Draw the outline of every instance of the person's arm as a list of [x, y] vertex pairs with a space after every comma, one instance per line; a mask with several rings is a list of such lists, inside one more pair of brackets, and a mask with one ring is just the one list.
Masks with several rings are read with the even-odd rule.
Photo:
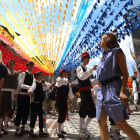
[[90, 80], [91, 84], [91, 85], [95, 85], [99, 83], [98, 79], [92, 79]]
[[29, 89], [31, 87], [29, 85], [25, 85], [24, 82], [26, 74], [25, 72], [22, 72], [19, 78], [19, 87], [22, 89]]
[[34, 81], [32, 85], [29, 89], [28, 91], [28, 95], [31, 96], [31, 95], [34, 91], [36, 88], [36, 81]]
[[49, 90], [52, 84], [50, 83], [45, 82], [43, 85], [43, 89], [44, 91]]
[[4, 82], [4, 80], [6, 77], [8, 73], [8, 71], [6, 67], [2, 62], [0, 65], [0, 68], [2, 72], [2, 77], [0, 79], [0, 90]]
[[64, 85], [67, 85], [68, 83], [68, 79], [67, 78], [63, 78], [59, 77], [55, 80], [57, 81], [57, 86], [60, 87]]
[[77, 77], [81, 80], [83, 81], [90, 77], [93, 73], [94, 69], [93, 68], [89, 68], [85, 73], [80, 65], [76, 70], [77, 72]]
[[122, 83], [122, 87], [120, 93], [120, 98], [123, 104], [124, 103], [128, 103], [129, 102], [128, 98], [125, 93], [126, 93], [126, 89], [128, 80], [128, 76], [129, 76], [127, 68], [125, 55], [119, 50], [117, 52], [117, 59], [116, 60], [119, 67], [121, 71], [123, 76]]

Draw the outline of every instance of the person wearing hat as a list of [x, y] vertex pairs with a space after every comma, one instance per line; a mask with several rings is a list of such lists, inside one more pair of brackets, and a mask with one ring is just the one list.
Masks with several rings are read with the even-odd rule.
[[82, 64], [81, 65], [77, 67], [76, 72], [77, 70], [77, 75], [79, 84], [79, 88], [81, 99], [81, 104], [79, 113], [80, 117], [80, 132], [79, 136], [85, 139], [91, 138], [86, 129], [88, 125], [92, 119], [92, 118], [96, 117], [96, 111], [95, 107], [91, 94], [91, 85], [94, 85], [98, 83], [98, 81], [99, 80], [95, 79], [90, 80], [89, 78], [93, 73], [94, 69], [95, 71], [97, 67], [97, 65], [94, 65], [92, 68], [88, 69], [87, 69], [86, 65], [89, 63], [90, 59], [90, 57], [88, 53], [86, 52], [81, 55]]
[[9, 60], [7, 63], [7, 68], [8, 72], [7, 76], [6, 76], [2, 86], [1, 89], [0, 100], [1, 98], [0, 105], [0, 123], [1, 125], [1, 120], [2, 120], [5, 114], [5, 112], [7, 113], [5, 121], [5, 124], [3, 128], [4, 132], [5, 136], [6, 135], [8, 134], [7, 127], [8, 122], [11, 120], [14, 112], [15, 106], [13, 103], [14, 103], [15, 98], [17, 98], [18, 84], [18, 79], [19, 75], [17, 71], [14, 70], [15, 65], [15, 61], [13, 60]]
[[56, 100], [56, 104], [58, 108], [59, 112], [58, 121], [57, 119], [58, 124], [56, 132], [58, 136], [58, 137], [63, 138], [64, 138], [64, 135], [62, 135], [67, 133], [62, 129], [63, 126], [61, 125], [65, 122], [66, 118], [67, 115], [67, 121], [68, 119], [68, 102], [67, 97], [69, 94], [69, 98], [72, 99], [74, 98], [74, 96], [72, 92], [72, 88], [70, 87], [73, 87], [73, 83], [72, 85], [71, 83], [68, 79], [68, 77], [67, 79], [68, 75], [67, 70], [63, 69], [61, 69], [59, 73], [60, 73], [60, 78], [59, 76], [56, 80], [56, 95], [55, 93]]
[[[25, 129], [25, 125], [26, 125], [29, 114], [30, 108], [30, 97], [28, 95], [28, 91], [33, 82], [33, 75], [31, 73], [32, 69], [33, 71], [34, 63], [32, 62], [27, 62], [26, 65], [27, 69], [26, 72], [22, 72], [19, 78], [19, 87], [21, 90], [18, 97], [18, 102], [17, 111], [16, 120], [15, 124], [16, 128], [15, 136], [20, 137], [24, 136], [22, 135], [25, 134], [29, 134], [29, 131]], [[19, 127], [20, 126], [21, 122], [21, 121], [22, 119], [22, 123], [21, 132]]]
[[[6, 67], [2, 62], [2, 53], [0, 50], [0, 105], [2, 101], [1, 94], [2, 96], [1, 89], [1, 88], [4, 82], [4, 80], [6, 77], [8, 73], [8, 71]], [[2, 138], [1, 130], [1, 126], [3, 119], [4, 118], [0, 118], [0, 138]]]

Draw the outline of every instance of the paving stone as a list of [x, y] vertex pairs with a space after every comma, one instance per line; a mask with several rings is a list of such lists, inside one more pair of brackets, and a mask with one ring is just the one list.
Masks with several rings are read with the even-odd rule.
[[[69, 115], [70, 121], [64, 123], [64, 129], [67, 133], [67, 135], [62, 139], [71, 140], [81, 140], [78, 138], [79, 134], [79, 114], [77, 113], [69, 113]], [[56, 133], [57, 123], [57, 114], [56, 117], [52, 117], [49, 115], [47, 115], [47, 122], [48, 130], [50, 134], [51, 135], [47, 138], [39, 138], [38, 140], [48, 139], [49, 140], [61, 140], [61, 139], [57, 137]], [[88, 131], [93, 135], [92, 140], [100, 140], [99, 130], [99, 126], [96, 118], [93, 118], [91, 122], [88, 127]], [[28, 135], [29, 134], [24, 134], [23, 138], [18, 138], [14, 136], [15, 129], [14, 124], [9, 124], [8, 131], [9, 129], [9, 134], [5, 136], [5, 134], [1, 140], [31, 140]], [[134, 112], [134, 114], [130, 115], [130, 119], [127, 121], [140, 135], [140, 112]], [[34, 133], [39, 133], [39, 129], [38, 127], [39, 123], [38, 122], [38, 118], [37, 120], [34, 131], [36, 132]], [[122, 131], [121, 134], [126, 140], [130, 140]], [[108, 127], [110, 127], [109, 124], [109, 120], [107, 120]], [[29, 128], [29, 121], [27, 127]]]

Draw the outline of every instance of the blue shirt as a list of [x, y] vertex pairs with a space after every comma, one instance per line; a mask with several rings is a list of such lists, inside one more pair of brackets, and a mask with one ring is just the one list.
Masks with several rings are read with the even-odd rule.
[[6, 67], [2, 62], [0, 65], [0, 80], [3, 76], [4, 80], [7, 75], [8, 71]]

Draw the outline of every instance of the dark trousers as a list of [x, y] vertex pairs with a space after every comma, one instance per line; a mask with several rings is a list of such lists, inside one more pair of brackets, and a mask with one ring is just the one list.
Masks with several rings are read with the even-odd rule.
[[58, 121], [56, 122], [61, 123], [65, 122], [66, 118], [67, 107], [66, 100], [65, 98], [56, 97], [56, 104], [59, 111]]
[[31, 105], [31, 116], [30, 127], [33, 128], [34, 128], [37, 117], [38, 115], [39, 117], [39, 127], [41, 131], [43, 128], [43, 116], [42, 103], [36, 103], [32, 102]]
[[30, 97], [27, 95], [23, 95], [19, 94], [17, 101], [17, 112], [15, 125], [17, 126], [21, 126], [20, 125], [22, 119], [22, 123], [24, 126], [27, 122], [27, 120], [29, 115], [30, 107]]
[[84, 118], [88, 115], [89, 118], [93, 118], [96, 117], [96, 111], [95, 106], [93, 102], [93, 100], [91, 94], [91, 90], [83, 90], [85, 91], [80, 91], [81, 100], [81, 104], [79, 114], [81, 118]]

